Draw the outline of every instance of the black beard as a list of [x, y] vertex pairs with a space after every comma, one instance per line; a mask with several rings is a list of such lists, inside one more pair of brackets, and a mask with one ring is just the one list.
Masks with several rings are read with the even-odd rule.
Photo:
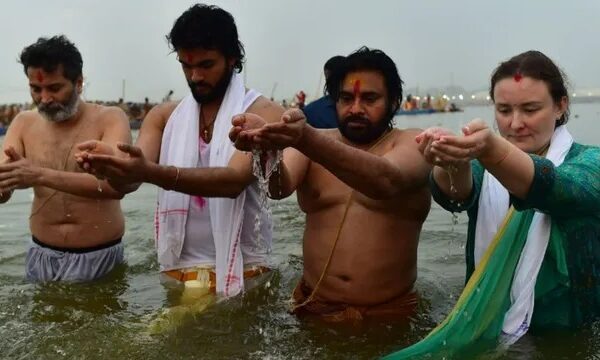
[[[214, 86], [209, 85], [203, 82], [193, 83], [195, 82], [188, 82], [188, 86], [189, 86], [192, 94], [197, 103], [202, 104], [209, 103], [221, 98], [225, 95], [233, 73], [233, 69], [231, 69], [225, 73]], [[196, 88], [199, 84], [204, 87], [208, 87], [212, 90], [207, 93], [203, 94], [198, 93]]]
[[[361, 116], [355, 115], [351, 115], [343, 119], [338, 120], [338, 128], [341, 134], [352, 143], [359, 144], [369, 144], [376, 140], [389, 129], [389, 121], [385, 118], [374, 124], [373, 124], [367, 119]], [[355, 122], [363, 124], [365, 127], [362, 129], [353, 129], [347, 125], [351, 122]]]

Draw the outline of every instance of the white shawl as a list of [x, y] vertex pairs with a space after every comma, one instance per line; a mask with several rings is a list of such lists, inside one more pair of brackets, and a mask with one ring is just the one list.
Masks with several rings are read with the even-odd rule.
[[[537, 277], [543, 260], [550, 235], [551, 225], [551, 220], [550, 216], [536, 211], [532, 220], [528, 233], [527, 238], [516, 269], [511, 290], [511, 305], [505, 316], [503, 327], [504, 343], [513, 343], [526, 333], [529, 328], [534, 305], [534, 290]], [[494, 176], [485, 170], [480, 196], [475, 236], [475, 267], [479, 264], [480, 260], [499, 229], [509, 208], [509, 193]], [[573, 142], [573, 138], [564, 125], [556, 128], [550, 143], [546, 158], [552, 161], [555, 166], [562, 164]]]
[[[213, 198], [209, 203], [212, 230], [215, 243], [216, 254], [215, 265], [217, 293], [226, 297], [234, 296], [243, 290], [243, 263], [240, 242], [246, 194], [244, 190], [236, 199]], [[175, 109], [167, 122], [163, 135], [159, 163], [163, 165], [173, 165], [179, 167], [196, 167], [198, 159], [199, 113], [199, 105], [190, 93]], [[190, 201], [190, 195], [159, 189], [158, 204], [155, 221], [156, 229], [156, 241], [159, 263], [166, 268], [173, 267], [177, 262], [181, 253], [185, 236], [186, 223]], [[245, 111], [245, 104], [251, 104], [258, 96], [256, 92], [252, 93], [253, 99], [245, 99], [246, 91], [240, 74], [235, 73], [231, 80], [215, 120], [212, 139], [212, 147], [209, 160], [209, 167], [227, 167], [235, 149], [228, 137], [232, 117]]]

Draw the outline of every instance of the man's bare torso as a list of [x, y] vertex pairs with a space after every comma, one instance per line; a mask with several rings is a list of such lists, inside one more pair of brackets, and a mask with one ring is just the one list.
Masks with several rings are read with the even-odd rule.
[[[38, 185], [34, 190], [34, 197], [30, 219], [31, 233], [44, 243], [52, 246], [77, 248], [94, 246], [109, 242], [122, 236], [124, 229], [124, 219], [118, 200], [106, 200], [92, 199], [73, 195]], [[98, 105], [84, 104], [82, 116], [75, 122], [69, 120], [63, 123], [53, 123], [42, 118], [37, 112], [31, 111], [23, 114], [21, 133], [25, 157], [35, 164], [44, 167], [62, 171], [81, 172], [74, 159], [75, 145], [87, 140], [101, 139], [107, 125], [99, 114], [107, 108]]]
[[[304, 255], [304, 277], [310, 287], [314, 288], [325, 266], [338, 232], [340, 233], [327, 275], [319, 286], [318, 298], [328, 301], [358, 305], [372, 305], [382, 303], [404, 294], [411, 290], [417, 275], [416, 266], [418, 239], [422, 224], [430, 210], [430, 194], [425, 181], [422, 187], [400, 194], [394, 198], [377, 201], [356, 192], [317, 163], [311, 162], [304, 181], [297, 190], [298, 201], [302, 210], [307, 214], [303, 245]], [[412, 136], [396, 131], [376, 148], [373, 153], [379, 155], [386, 153], [398, 141], [413, 141]], [[329, 131], [327, 135], [339, 138], [338, 131]], [[342, 224], [345, 210], [352, 195], [346, 217]]]

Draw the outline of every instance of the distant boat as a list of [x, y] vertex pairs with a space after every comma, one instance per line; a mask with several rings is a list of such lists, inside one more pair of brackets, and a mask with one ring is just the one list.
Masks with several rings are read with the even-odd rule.
[[435, 109], [416, 109], [412, 110], [398, 110], [395, 114], [396, 116], [407, 115], [414, 115], [425, 114], [429, 114], [437, 112]]
[[463, 110], [459, 108], [455, 107], [451, 108], [446, 111], [442, 110], [429, 109], [425, 109], [403, 110], [398, 110], [395, 114], [396, 116], [411, 115], [419, 115], [436, 113], [457, 112], [462, 112]]

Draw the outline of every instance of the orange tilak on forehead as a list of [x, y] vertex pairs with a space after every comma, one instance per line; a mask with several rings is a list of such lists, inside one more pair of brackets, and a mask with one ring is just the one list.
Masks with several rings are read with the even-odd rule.
[[355, 97], [358, 97], [360, 94], [361, 87], [361, 83], [359, 79], [355, 79], [353, 85], [353, 92]]

